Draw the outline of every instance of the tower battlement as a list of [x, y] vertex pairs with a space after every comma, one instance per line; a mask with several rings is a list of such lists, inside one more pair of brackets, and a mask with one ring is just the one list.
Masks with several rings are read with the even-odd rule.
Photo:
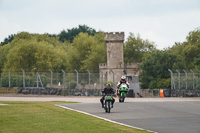
[[139, 63], [129, 63], [127, 64], [126, 64], [123, 66], [127, 69], [133, 69], [134, 68], [139, 69]]
[[124, 40], [124, 32], [106, 32], [105, 35], [104, 40], [107, 42], [123, 42]]
[[107, 68], [107, 64], [105, 63], [99, 63], [99, 68], [102, 69], [106, 69]]

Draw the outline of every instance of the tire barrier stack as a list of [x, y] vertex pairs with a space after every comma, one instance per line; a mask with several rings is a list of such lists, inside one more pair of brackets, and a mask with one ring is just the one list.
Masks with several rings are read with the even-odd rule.
[[164, 90], [164, 97], [200, 97], [200, 90], [173, 90], [168, 89]]
[[101, 92], [103, 90], [99, 89], [71, 89], [55, 88], [46, 88], [38, 87], [40, 88], [34, 87], [30, 87], [22, 88], [24, 87], [19, 87], [18, 90], [18, 94], [27, 94], [44, 95], [60, 95], [77, 96], [100, 96], [102, 95]]
[[31, 87], [27, 87], [25, 88], [19, 87], [18, 90], [18, 94], [29, 94], [44, 95], [61, 95], [63, 91], [63, 89], [53, 88], [44, 88], [40, 87], [42, 88]]

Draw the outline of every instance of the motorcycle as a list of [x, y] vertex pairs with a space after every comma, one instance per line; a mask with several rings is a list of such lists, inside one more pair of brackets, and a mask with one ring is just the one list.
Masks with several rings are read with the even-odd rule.
[[104, 108], [106, 113], [110, 113], [111, 108], [112, 104], [112, 96], [110, 95], [106, 95], [105, 97], [104, 104]]
[[123, 84], [120, 85], [119, 94], [119, 102], [124, 102], [126, 96], [128, 91], [128, 89], [127, 85], [123, 83]]

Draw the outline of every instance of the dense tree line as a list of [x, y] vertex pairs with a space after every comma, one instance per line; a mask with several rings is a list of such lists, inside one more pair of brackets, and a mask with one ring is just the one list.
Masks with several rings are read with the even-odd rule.
[[[74, 68], [80, 72], [84, 72], [88, 69], [92, 72], [99, 72], [99, 63], [106, 63], [106, 44], [104, 40], [104, 33], [100, 31], [98, 32], [92, 28], [84, 25], [78, 27], [61, 31], [58, 35], [44, 34], [31, 34], [26, 32], [22, 32], [15, 35], [11, 35], [2, 42], [0, 46], [0, 72], [7, 71], [8, 68], [14, 71], [20, 71], [21, 67], [27, 71], [33, 71], [35, 67], [40, 71], [46, 71], [50, 69], [54, 71], [59, 71], [62, 69], [68, 72], [74, 72]], [[132, 32], [128, 37], [127, 40], [124, 44], [124, 55], [125, 63], [140, 63], [140, 73], [139, 78], [141, 83], [141, 87], [145, 89], [148, 88], [170, 88], [170, 74], [168, 70], [169, 69], [173, 70], [178, 69], [200, 69], [200, 28], [190, 32], [188, 36], [186, 37], [186, 41], [181, 43], [176, 43], [173, 47], [162, 50], [157, 50], [155, 44], [151, 41], [142, 39], [139, 35], [135, 36]]]
[[96, 30], [85, 25], [79, 25], [79, 27], [65, 30], [61, 31], [61, 33], [57, 36], [59, 36], [59, 40], [63, 42], [67, 40], [71, 42], [75, 39], [73, 38], [76, 37], [79, 33], [83, 32], [81, 33], [88, 33], [88, 35], [93, 36], [96, 34]]
[[168, 48], [164, 50], [156, 50], [147, 55], [143, 57], [140, 68], [141, 70], [140, 77], [141, 87], [144, 88], [152, 88], [150, 89], [157, 88], [170, 88], [170, 74], [168, 70], [169, 69], [173, 70], [174, 71], [177, 69], [182, 72], [183, 69], [187, 70], [187, 71], [191, 69], [195, 70], [200, 69], [200, 29], [196, 29], [196, 30], [190, 32], [188, 36], [186, 37], [186, 41], [181, 43], [175, 43], [175, 45], [170, 48]]
[[[91, 29], [86, 26], [79, 26], [78, 31], [75, 27], [67, 32], [75, 30], [77, 35], [71, 33], [71, 37], [73, 37], [73, 42], [70, 41], [71, 38], [67, 38], [62, 41], [60, 39], [60, 35], [40, 34], [30, 34], [26, 32], [22, 32], [14, 36], [13, 40], [4, 45], [0, 46], [0, 71], [7, 71], [7, 69], [11, 69], [13, 71], [20, 71], [21, 68], [27, 71], [33, 71], [35, 67], [40, 71], [46, 71], [50, 69], [54, 71], [59, 71], [62, 69], [68, 72], [74, 72], [74, 68], [81, 72], [87, 71], [85, 70], [88, 69], [92, 72], [98, 72], [98, 64], [106, 61], [106, 44], [104, 41], [104, 33], [100, 32], [96, 33], [96, 31]], [[89, 35], [91, 31], [95, 31], [95, 34]], [[82, 30], [85, 32], [83, 34]], [[76, 32], [79, 31], [79, 33]]]
[[2, 46], [9, 43], [10, 42], [14, 39], [15, 34], [12, 34], [10, 35], [6, 38], [5, 38], [3, 42], [0, 43], [0, 46]]

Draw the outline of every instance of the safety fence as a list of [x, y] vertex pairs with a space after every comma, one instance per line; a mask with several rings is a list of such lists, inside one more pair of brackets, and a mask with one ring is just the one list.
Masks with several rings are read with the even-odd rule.
[[9, 71], [5, 73], [0, 73], [0, 87], [47, 87], [64, 88], [68, 88], [72, 89], [77, 88], [82, 88], [87, 89], [94, 88], [92, 89], [98, 88], [100, 89], [100, 77], [99, 73], [90, 73], [88, 70], [88, 73], [65, 73], [63, 70], [62, 73], [55, 73], [51, 71], [47, 72], [24, 72], [26, 71], [18, 72], [13, 72]]
[[[18, 91], [19, 93], [30, 94], [57, 94], [59, 95], [64, 93], [66, 95], [76, 95], [80, 96], [85, 95], [101, 95], [101, 90], [106, 85], [104, 84], [109, 81], [107, 81], [103, 81], [101, 73], [91, 73], [87, 69], [87, 73], [80, 73], [76, 70], [75, 69], [75, 73], [66, 73], [66, 72], [62, 70], [61, 72], [54, 72], [50, 70], [46, 71], [42, 71], [26, 72], [22, 69], [21, 71], [15, 72], [8, 70], [7, 72], [1, 73], [0, 74], [0, 87], [18, 87]], [[110, 81], [111, 82], [115, 84], [114, 81]]]
[[168, 69], [170, 71], [171, 77], [171, 89], [166, 91], [166, 95], [173, 97], [199, 97], [200, 95], [200, 72], [199, 70], [193, 71], [194, 70], [187, 71], [183, 69], [182, 71], [180, 70], [176, 70], [174, 73], [172, 70]]
[[173, 71], [169, 70], [171, 74], [171, 90], [200, 90], [200, 71], [196, 72], [192, 70], [188, 71], [183, 70], [183, 72], [179, 71], [181, 70], [176, 70], [176, 72], [171, 72]]

